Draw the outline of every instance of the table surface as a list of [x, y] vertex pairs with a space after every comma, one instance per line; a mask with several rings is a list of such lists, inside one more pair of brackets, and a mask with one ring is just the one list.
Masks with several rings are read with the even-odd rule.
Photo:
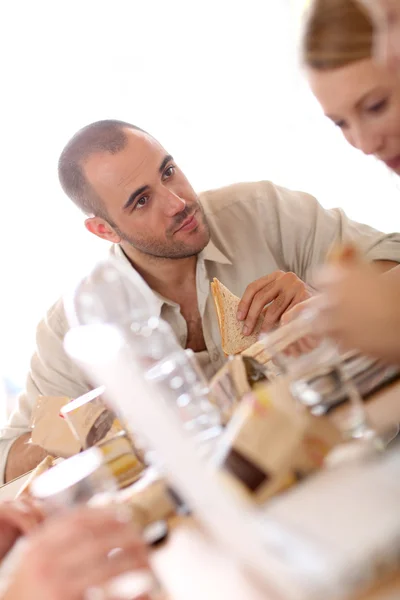
[[[210, 540], [201, 534], [200, 528], [192, 518], [188, 517], [183, 518], [179, 517], [170, 520], [170, 532], [168, 541], [153, 551], [152, 561], [155, 570], [172, 600], [277, 600], [275, 594], [258, 588], [225, 557], [221, 555]], [[377, 584], [357, 596], [353, 596], [351, 600], [400, 600], [400, 572], [396, 572], [386, 580]]]
[[[167, 541], [153, 552], [152, 559], [155, 569], [172, 600], [255, 600], [275, 600], [275, 595], [258, 588], [225, 556], [217, 548], [201, 531], [193, 518], [173, 518], [170, 523], [171, 531]], [[373, 396], [366, 404], [366, 409], [372, 424], [381, 430], [400, 422], [400, 383], [398, 382]], [[390, 580], [359, 596], [353, 600], [398, 600], [400, 596], [400, 572], [398, 572]], [[13, 498], [29, 475], [25, 475], [10, 483], [0, 487], [0, 501]], [[332, 417], [335, 421], [335, 412]]]
[[[173, 600], [239, 600], [274, 600], [275, 596], [259, 590], [224, 557], [219, 553], [210, 540], [203, 536], [194, 519], [188, 518], [179, 518], [171, 520], [171, 531], [168, 541], [154, 552], [153, 559], [155, 568], [166, 587]], [[382, 431], [400, 422], [400, 382], [395, 382], [369, 399], [365, 404], [367, 415], [372, 425]], [[400, 571], [385, 581], [355, 597], [354, 600], [400, 600]], [[340, 418], [340, 412], [346, 410], [344, 406], [332, 413], [332, 419]]]

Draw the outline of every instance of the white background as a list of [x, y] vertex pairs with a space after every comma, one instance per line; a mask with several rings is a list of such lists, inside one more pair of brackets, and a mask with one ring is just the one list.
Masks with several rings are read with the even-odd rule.
[[130, 121], [153, 133], [174, 156], [198, 191], [242, 180], [267, 179], [315, 194], [324, 206], [342, 205], [350, 216], [387, 231], [400, 228], [400, 193], [396, 180], [371, 158], [367, 159], [347, 146], [339, 133], [323, 117], [307, 89], [297, 64], [294, 39], [299, 2], [287, 0], [208, 1], [177, 0], [51, 1], [3, 2], [0, 16], [1, 74], [1, 219], [0, 372], [22, 383], [33, 345], [35, 325], [50, 304], [105, 250], [105, 246], [84, 230], [82, 217], [60, 190], [57, 178], [57, 159], [64, 144], [78, 128], [96, 119], [115, 118]]

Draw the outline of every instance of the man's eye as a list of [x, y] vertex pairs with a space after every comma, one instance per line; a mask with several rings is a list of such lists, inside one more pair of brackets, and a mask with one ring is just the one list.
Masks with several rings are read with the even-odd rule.
[[142, 196], [137, 202], [134, 208], [137, 209], [143, 208], [143, 207], [147, 205], [148, 199], [148, 197], [146, 196]]
[[170, 177], [174, 174], [175, 170], [175, 167], [172, 165], [165, 170], [163, 175], [165, 179], [166, 178]]

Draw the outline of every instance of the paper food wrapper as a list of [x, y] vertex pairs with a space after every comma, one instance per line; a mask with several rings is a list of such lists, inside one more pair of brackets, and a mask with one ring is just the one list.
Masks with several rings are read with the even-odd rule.
[[52, 455], [67, 458], [85, 449], [93, 446], [104, 440], [112, 437], [123, 430], [122, 424], [100, 399], [96, 402], [88, 402], [68, 414], [68, 419], [62, 416], [62, 408], [72, 402], [68, 397], [59, 397], [39, 396], [34, 408], [31, 425], [32, 429], [31, 442], [41, 447]]
[[242, 398], [251, 391], [253, 385], [262, 380], [267, 382], [267, 376], [264, 369], [252, 358], [247, 358], [241, 355], [237, 355], [229, 358], [221, 369], [220, 369], [211, 380], [209, 385], [210, 389], [210, 400], [219, 407], [223, 425], [229, 421]]
[[41, 447], [51, 455], [60, 457], [67, 458], [77, 453], [81, 450], [81, 443], [76, 439], [66, 421], [60, 415], [60, 409], [71, 399], [64, 397], [39, 396], [33, 411], [31, 425], [32, 429], [31, 442]]
[[131, 438], [114, 412], [108, 406], [101, 396], [104, 391], [103, 387], [94, 390], [65, 405], [61, 412], [70, 426], [72, 431], [85, 449], [95, 446], [99, 447], [103, 454], [104, 460], [114, 476], [117, 483], [121, 489], [135, 482], [143, 470], [144, 466], [143, 458], [136, 449]]
[[167, 483], [164, 479], [145, 473], [143, 477], [136, 483], [118, 494], [117, 502], [128, 505], [131, 509], [133, 519], [139, 527], [143, 528], [154, 522], [166, 519], [172, 516], [176, 513], [176, 505], [169, 491]]
[[130, 439], [124, 431], [120, 431], [112, 437], [108, 437], [97, 445], [103, 455], [105, 463], [110, 470], [116, 481], [120, 489], [130, 485], [138, 479], [143, 471], [144, 467], [143, 463], [137, 455]]
[[221, 415], [221, 419], [224, 424], [228, 422], [241, 399], [246, 393], [250, 392], [251, 388], [246, 377], [246, 373], [243, 362], [240, 356], [235, 356], [226, 361], [224, 365], [215, 375], [210, 382], [210, 400], [218, 406]]
[[[94, 446], [105, 439], [109, 438], [124, 430], [122, 424], [113, 412], [109, 409], [100, 396], [92, 399], [63, 414], [73, 433], [84, 449]], [[70, 402], [65, 408], [72, 407], [74, 403]]]
[[223, 450], [218, 459], [219, 464], [239, 481], [257, 503], [262, 503], [275, 494], [284, 490], [323, 466], [324, 459], [333, 447], [341, 442], [341, 432], [325, 417], [315, 417], [296, 403], [290, 394], [287, 382], [282, 379], [269, 384], [258, 384], [236, 410], [235, 414], [225, 431], [222, 443]]

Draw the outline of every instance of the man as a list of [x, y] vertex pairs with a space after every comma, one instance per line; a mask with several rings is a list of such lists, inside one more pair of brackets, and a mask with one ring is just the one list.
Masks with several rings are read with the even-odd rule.
[[[59, 162], [59, 176], [64, 192], [86, 213], [85, 227], [92, 233], [113, 244], [112, 253], [133, 267], [144, 290], [155, 295], [160, 315], [171, 324], [182, 346], [195, 350], [208, 375], [216, 371], [224, 362], [215, 310], [209, 289], [211, 279], [215, 276], [242, 299], [238, 316], [243, 322], [243, 332], [250, 334], [265, 306], [272, 302], [265, 315], [264, 326], [267, 330], [278, 321], [284, 312], [310, 297], [314, 269], [323, 262], [333, 243], [344, 239], [356, 240], [369, 260], [378, 261], [383, 271], [400, 262], [400, 235], [386, 235], [351, 221], [339, 209], [325, 211], [312, 196], [286, 190], [267, 182], [239, 184], [197, 195], [173, 159], [152, 136], [132, 125], [116, 121], [100, 121], [80, 130], [65, 147]], [[39, 325], [37, 332], [37, 351], [33, 357], [26, 389], [0, 441], [0, 472], [8, 480], [28, 470], [43, 458], [43, 451], [28, 445], [31, 411], [38, 395], [76, 397], [90, 389], [84, 376], [63, 351], [63, 341], [68, 325], [60, 299]]]

